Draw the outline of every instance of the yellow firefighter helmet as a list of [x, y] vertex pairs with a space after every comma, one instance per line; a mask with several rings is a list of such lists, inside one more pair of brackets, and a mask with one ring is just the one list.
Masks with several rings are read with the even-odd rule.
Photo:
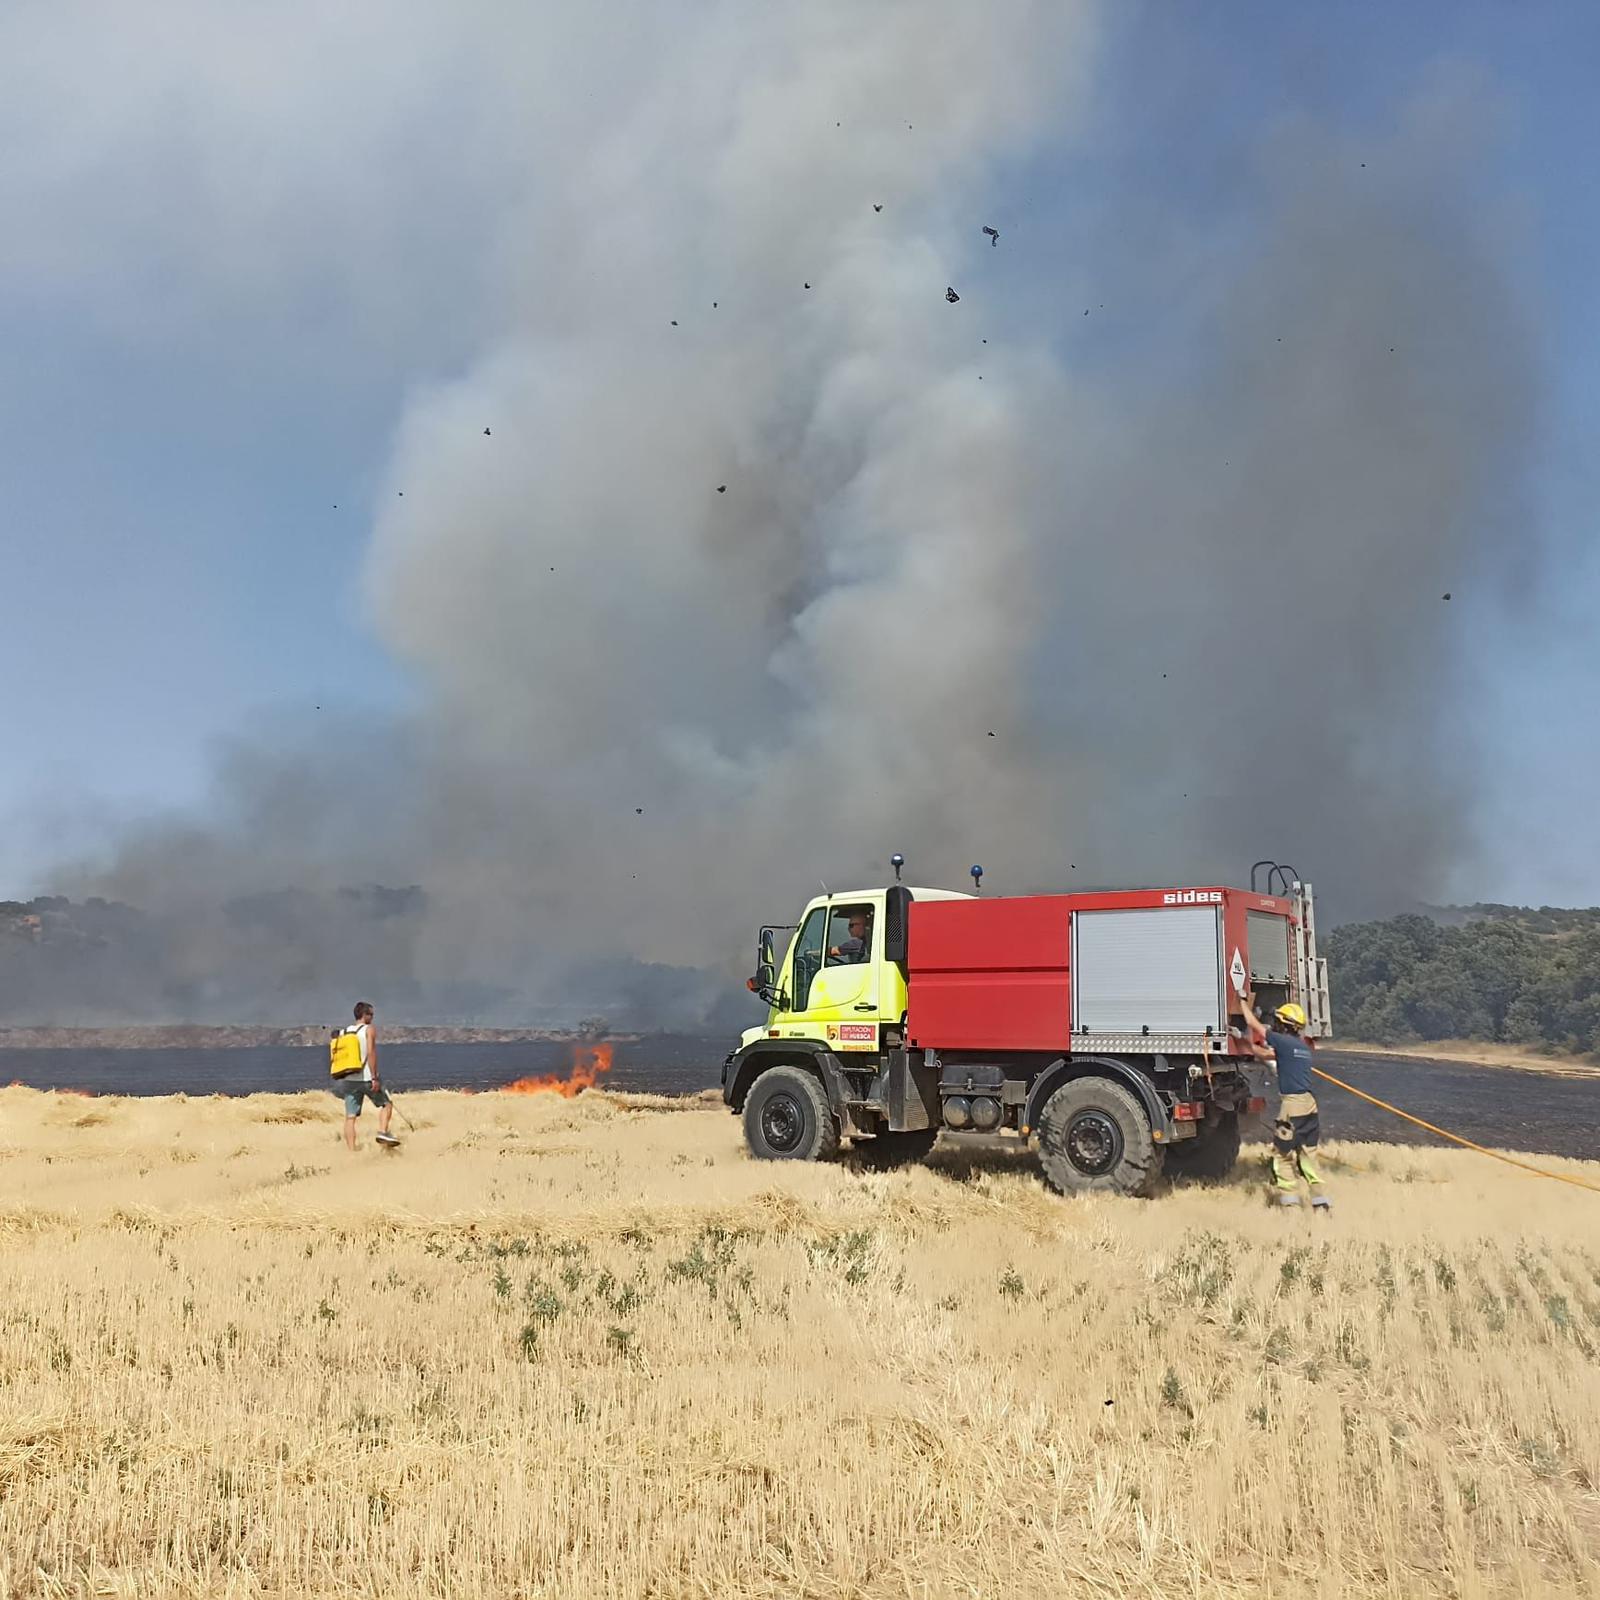
[[1303, 1029], [1307, 1024], [1307, 1014], [1301, 1005], [1291, 1001], [1277, 1008], [1275, 1015], [1278, 1019]]

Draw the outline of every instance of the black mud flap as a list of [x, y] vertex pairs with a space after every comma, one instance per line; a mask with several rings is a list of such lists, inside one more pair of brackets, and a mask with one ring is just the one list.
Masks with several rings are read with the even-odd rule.
[[889, 1053], [885, 1070], [887, 1092], [885, 1096], [889, 1130], [894, 1132], [923, 1130], [937, 1127], [941, 1124], [937, 1068], [929, 1064], [921, 1053], [897, 1049]]

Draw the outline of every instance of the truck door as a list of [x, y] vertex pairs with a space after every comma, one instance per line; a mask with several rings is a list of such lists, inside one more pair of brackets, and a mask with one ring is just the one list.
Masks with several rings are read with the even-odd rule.
[[826, 906], [817, 906], [808, 913], [795, 937], [788, 966], [782, 986], [789, 999], [786, 1015], [793, 1018], [807, 1013], [815, 978], [821, 970], [825, 946], [824, 937], [828, 916]]
[[836, 1043], [849, 1043], [872, 1049], [877, 1043], [876, 1028], [862, 1028], [877, 1021], [879, 958], [883, 941], [882, 906], [869, 901], [855, 900], [831, 903], [823, 948], [823, 965], [811, 984], [807, 1016], [823, 1024], [854, 1025], [849, 1033], [831, 1036]]

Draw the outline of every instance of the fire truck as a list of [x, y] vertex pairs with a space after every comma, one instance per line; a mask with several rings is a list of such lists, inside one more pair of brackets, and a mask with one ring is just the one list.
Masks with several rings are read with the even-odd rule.
[[769, 1008], [765, 1023], [746, 1031], [723, 1065], [723, 1098], [741, 1119], [750, 1152], [762, 1159], [824, 1160], [849, 1140], [857, 1160], [884, 1168], [926, 1156], [942, 1130], [1035, 1140], [1044, 1176], [1057, 1191], [1150, 1194], [1163, 1175], [1221, 1178], [1238, 1159], [1241, 1112], [1260, 1110], [1238, 998], [1249, 992], [1261, 1016], [1292, 999], [1306, 1009], [1312, 1038], [1332, 1036], [1326, 965], [1318, 955], [1312, 886], [1275, 861], [1257, 862], [1249, 890], [1213, 885], [993, 897], [981, 894], [981, 868], [972, 868], [974, 893], [902, 885], [898, 855], [893, 886], [817, 896], [795, 924], [762, 927], [751, 988]]

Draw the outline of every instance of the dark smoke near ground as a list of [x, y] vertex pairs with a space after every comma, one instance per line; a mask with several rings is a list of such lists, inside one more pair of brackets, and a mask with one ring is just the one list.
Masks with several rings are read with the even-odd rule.
[[[1050, 5], [881, 7], [871, 28], [842, 1], [741, 25], [737, 44], [694, 66], [690, 40], [593, 140], [545, 208], [508, 224], [504, 245], [526, 274], [504, 331], [460, 380], [412, 399], [377, 503], [368, 581], [373, 626], [424, 687], [415, 716], [365, 739], [373, 769], [354, 785], [331, 774], [326, 748], [241, 747], [219, 775], [214, 813], [126, 838], [110, 864], [59, 873], [58, 887], [136, 906], [148, 932], [82, 984], [43, 986], [13, 1003], [31, 1021], [153, 1016], [279, 1021], [370, 992], [396, 1017], [521, 1021], [591, 1012], [676, 1025], [753, 1014], [737, 984], [759, 920], [789, 921], [815, 889], [883, 882], [891, 849], [907, 854], [911, 880], [957, 885], [977, 860], [993, 890], [1240, 879], [1262, 854], [1291, 861], [1320, 885], [1327, 915], [1369, 915], [1435, 897], [1472, 849], [1470, 640], [1442, 598], [1506, 585], [1536, 385], [1497, 239], [1469, 205], [1464, 112], [1423, 103], [1369, 164], [1314, 125], [1279, 129], [1243, 206], [1142, 274], [1146, 322], [1122, 370], [1075, 360], [1082, 299], [1064, 289], [1042, 321], [1013, 320], [988, 274], [1028, 249], [1028, 231], [1001, 217], [1004, 251], [983, 237], [987, 187], [1005, 162], [1088, 137], [1075, 109], [1089, 52], [1085, 13]], [[1039, 259], [1033, 273], [1070, 279], [1078, 263]]]

